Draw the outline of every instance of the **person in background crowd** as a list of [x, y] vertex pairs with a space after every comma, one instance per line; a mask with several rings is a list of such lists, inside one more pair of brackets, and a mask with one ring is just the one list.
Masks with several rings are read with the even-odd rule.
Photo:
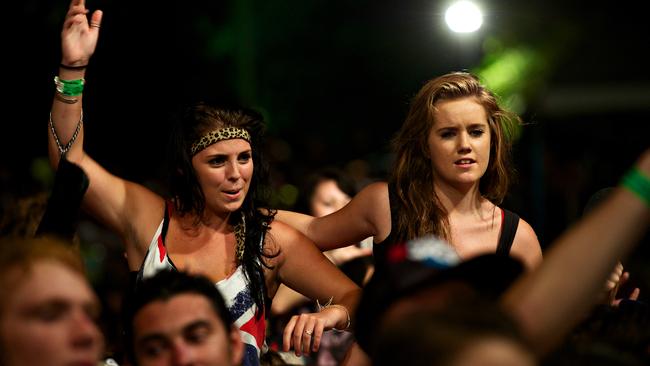
[[104, 338], [96, 322], [100, 312], [99, 302], [86, 278], [82, 261], [77, 251], [68, 244], [49, 238], [30, 239], [13, 237], [0, 239], [0, 364], [4, 366], [23, 365], [43, 366], [86, 365], [98, 365], [103, 354], [104, 346]]
[[[302, 186], [296, 207], [297, 211], [305, 212], [317, 217], [325, 216], [344, 207], [357, 192], [354, 183], [351, 178], [340, 169], [329, 167], [320, 169], [309, 175]], [[371, 241], [369, 237], [361, 243], [324, 252], [325, 255], [359, 286], [363, 286], [368, 280], [373, 272]], [[327, 366], [338, 365], [342, 360], [353, 340], [352, 334], [348, 332], [325, 332], [321, 340], [321, 347], [317, 353], [308, 357], [304, 354], [298, 361], [291, 354], [281, 353], [287, 360], [296, 364]], [[291, 315], [314, 311], [315, 304], [309, 303], [309, 299], [297, 292], [281, 284], [273, 300], [271, 310], [274, 319], [271, 323], [270, 338], [276, 338], [281, 329]]]
[[237, 329], [219, 291], [208, 278], [175, 271], [163, 271], [143, 281], [138, 291], [134, 296], [127, 310], [126, 331], [126, 344], [128, 357], [134, 366], [163, 365], [180, 365], [199, 364], [209, 366], [234, 366], [240, 364], [243, 356], [244, 346]]

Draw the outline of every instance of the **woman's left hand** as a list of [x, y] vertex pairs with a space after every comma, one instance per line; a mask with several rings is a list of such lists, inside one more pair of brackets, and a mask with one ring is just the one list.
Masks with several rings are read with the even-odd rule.
[[320, 344], [323, 332], [336, 327], [337, 324], [347, 324], [347, 314], [342, 310], [335, 307], [327, 307], [316, 313], [305, 313], [298, 315], [293, 315], [285, 328], [283, 336], [283, 349], [286, 353], [293, 347], [297, 356], [304, 354], [308, 355], [312, 352], [318, 351]]

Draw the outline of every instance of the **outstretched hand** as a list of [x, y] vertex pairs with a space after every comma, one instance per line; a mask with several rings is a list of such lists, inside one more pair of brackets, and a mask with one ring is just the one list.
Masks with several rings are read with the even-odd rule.
[[79, 66], [86, 65], [95, 50], [103, 13], [99, 10], [94, 11], [88, 21], [88, 11], [85, 6], [85, 0], [72, 0], [65, 19], [61, 35], [62, 47], [62, 64], [69, 66]]

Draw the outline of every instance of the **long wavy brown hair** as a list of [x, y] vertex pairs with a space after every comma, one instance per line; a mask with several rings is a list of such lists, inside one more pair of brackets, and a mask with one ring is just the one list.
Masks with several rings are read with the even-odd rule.
[[398, 240], [406, 240], [430, 234], [449, 240], [450, 234], [448, 216], [434, 190], [434, 179], [427, 140], [434, 122], [435, 105], [438, 101], [469, 97], [473, 97], [486, 111], [491, 136], [490, 159], [487, 169], [479, 184], [480, 195], [498, 205], [503, 201], [511, 181], [510, 154], [513, 134], [517, 125], [522, 122], [519, 116], [501, 107], [495, 95], [483, 85], [475, 75], [463, 72], [453, 72], [430, 80], [421, 88], [411, 102], [409, 111], [404, 123], [392, 141], [393, 149], [396, 157], [389, 181], [396, 193], [397, 232], [393, 233]]

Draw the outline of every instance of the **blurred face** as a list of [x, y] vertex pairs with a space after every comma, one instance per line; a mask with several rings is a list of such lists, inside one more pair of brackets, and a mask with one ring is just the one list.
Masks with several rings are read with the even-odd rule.
[[95, 366], [100, 358], [103, 348], [103, 337], [94, 321], [100, 312], [98, 302], [87, 282], [81, 275], [54, 261], [43, 260], [34, 264], [29, 272], [24, 273], [16, 271], [22, 278], [17, 278], [20, 282], [10, 296], [2, 300], [5, 305], [0, 319], [1, 365], [60, 365]]
[[233, 139], [220, 141], [209, 146], [195, 155], [192, 159], [192, 164], [196, 173], [197, 179], [206, 198], [206, 206], [213, 211], [219, 213], [235, 211], [240, 208], [249, 189], [253, 171], [252, 149], [249, 143], [242, 139]]
[[310, 203], [311, 209], [311, 214], [316, 217], [325, 216], [340, 209], [346, 205], [351, 199], [347, 194], [340, 190], [338, 186], [334, 180], [326, 180], [319, 183], [314, 190]]
[[493, 337], [479, 340], [468, 346], [463, 349], [451, 365], [456, 366], [532, 366], [536, 365], [535, 358], [531, 353], [512, 341], [504, 338]]
[[193, 365], [222, 366], [239, 365], [243, 354], [243, 345], [238, 331], [235, 327], [226, 328], [224, 324], [213, 309], [208, 299], [200, 294], [178, 294], [167, 301], [160, 300], [149, 303], [140, 309], [136, 314], [133, 320], [134, 342], [135, 356], [140, 366], [161, 365]]
[[434, 123], [429, 134], [428, 143], [430, 158], [435, 179], [435, 184], [451, 186], [457, 189], [465, 189], [476, 185], [487, 169], [490, 157], [490, 132], [485, 109], [472, 97], [438, 101], [434, 115]]

